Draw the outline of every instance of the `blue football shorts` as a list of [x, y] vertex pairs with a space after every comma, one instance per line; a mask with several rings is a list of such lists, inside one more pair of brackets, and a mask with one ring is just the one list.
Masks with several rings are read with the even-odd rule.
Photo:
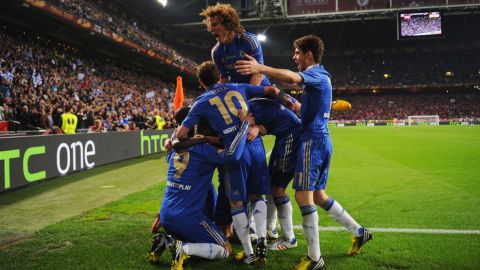
[[270, 179], [271, 184], [279, 187], [286, 188], [294, 176], [296, 163], [295, 162], [299, 143], [300, 135], [300, 131], [296, 131], [285, 136], [277, 137], [275, 141], [274, 147], [271, 154], [269, 162], [269, 167]]
[[257, 137], [256, 139], [246, 144], [243, 154], [239, 162], [225, 164], [222, 168], [224, 185], [226, 194], [230, 201], [247, 201], [247, 195], [262, 194], [270, 194], [270, 190], [269, 175], [266, 160], [265, 150], [261, 139]]
[[171, 234], [175, 237], [183, 241], [191, 243], [213, 243], [222, 246], [226, 243], [227, 239], [216, 225], [202, 212], [197, 212], [193, 213], [185, 214], [174, 216], [161, 217], [162, 219], [161, 223], [167, 232]]
[[297, 158], [296, 162], [294, 183], [293, 188], [296, 190], [308, 190], [312, 191], [325, 189], [327, 182], [332, 152], [332, 143], [329, 135], [327, 135], [322, 138], [319, 138], [307, 140], [301, 142], [297, 152]]

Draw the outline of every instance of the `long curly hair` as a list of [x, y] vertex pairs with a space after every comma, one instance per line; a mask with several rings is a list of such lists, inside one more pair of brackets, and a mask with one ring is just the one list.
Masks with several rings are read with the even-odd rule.
[[216, 3], [218, 4], [210, 6], [203, 10], [199, 15], [205, 17], [203, 21], [206, 25], [209, 32], [211, 31], [210, 18], [216, 16], [221, 19], [222, 25], [229, 31], [233, 31], [236, 33], [244, 33], [245, 31], [244, 27], [240, 23], [240, 18], [235, 8], [234, 8], [229, 4]]

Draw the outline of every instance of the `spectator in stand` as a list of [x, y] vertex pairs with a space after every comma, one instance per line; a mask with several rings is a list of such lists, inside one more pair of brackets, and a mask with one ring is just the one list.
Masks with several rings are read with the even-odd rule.
[[96, 133], [107, 132], [107, 131], [103, 126], [103, 120], [101, 118], [97, 118], [95, 121], [95, 124], [89, 128], [88, 133]]
[[20, 128], [23, 130], [31, 130], [35, 129], [35, 126], [33, 124], [32, 120], [32, 116], [27, 105], [24, 105], [21, 109], [20, 115], [18, 119], [20, 123]]
[[71, 106], [67, 106], [65, 109], [65, 114], [64, 112], [61, 116], [61, 123], [60, 125], [63, 133], [68, 134], [75, 134], [76, 132], [78, 120], [77, 116], [75, 114], [74, 108]]

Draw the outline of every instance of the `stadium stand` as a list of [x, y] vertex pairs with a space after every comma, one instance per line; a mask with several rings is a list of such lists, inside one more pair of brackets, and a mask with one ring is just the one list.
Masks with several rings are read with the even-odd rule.
[[[363, 22], [354, 28], [346, 24], [330, 25], [286, 26], [289, 32], [295, 32], [299, 35], [317, 32], [326, 38], [327, 50], [323, 63], [332, 75], [335, 98], [347, 99], [353, 106], [351, 111], [332, 113], [332, 120], [339, 122], [388, 122], [395, 118], [404, 120], [410, 115], [439, 115], [442, 124], [454, 121], [478, 123], [480, 116], [480, 57], [478, 53], [480, 44], [473, 29], [479, 17], [472, 16], [461, 19], [449, 19], [450, 31], [446, 37], [435, 41], [399, 43], [389, 41], [391, 36], [384, 33], [393, 31], [392, 26], [380, 28], [383, 22], [367, 27], [376, 31], [379, 35], [372, 36], [371, 30], [362, 30]], [[51, 37], [45, 38], [40, 34], [0, 25], [0, 57], [0, 130], [43, 130], [54, 134], [61, 114], [67, 105], [73, 105], [79, 120], [78, 126], [79, 130], [124, 130], [149, 128], [148, 123], [157, 109], [168, 124], [164, 128], [173, 127], [172, 104], [174, 86], [145, 70], [130, 66], [127, 60], [115, 60], [91, 51]], [[154, 50], [191, 69], [196, 69], [196, 61], [208, 60], [214, 39], [202, 27], [201, 34], [186, 33], [175, 35], [136, 17], [116, 1], [62, 0], [49, 0], [46, 2], [80, 18], [84, 18], [112, 32], [118, 33], [146, 48]], [[295, 68], [286, 59], [291, 56], [290, 39], [285, 36], [286, 27], [272, 26], [268, 34], [277, 38], [276, 42], [264, 44], [265, 62], [273, 66]], [[186, 91], [186, 104], [190, 104], [196, 94], [191, 89]], [[342, 29], [346, 35], [338, 35], [338, 29]], [[362, 39], [366, 33], [373, 37]], [[277, 43], [279, 35], [284, 42]], [[98, 128], [98, 119], [104, 128]], [[364, 40], [355, 44], [354, 39]], [[288, 91], [289, 86], [280, 85]]]
[[0, 119], [6, 121], [10, 120], [18, 123], [17, 130], [27, 130], [44, 129], [48, 131], [57, 126], [61, 114], [67, 105], [73, 106], [79, 119], [78, 128], [85, 130], [94, 125], [95, 120], [100, 120], [107, 131], [128, 130], [135, 124], [139, 129], [148, 128], [148, 122], [151, 118], [154, 110], [159, 110], [167, 123], [166, 128], [171, 128], [173, 119], [172, 110], [173, 91], [171, 90], [174, 86], [127, 66], [96, 54], [88, 55], [66, 44], [58, 43], [48, 39], [25, 32], [19, 35], [10, 34], [5, 26], [0, 31], [0, 38], [2, 42], [0, 47], [1, 65], [0, 75], [2, 79], [0, 85]]
[[177, 53], [174, 48], [170, 47], [162, 41], [162, 35], [161, 30], [156, 30], [141, 22], [134, 20], [133, 17], [127, 15], [125, 11], [121, 10], [111, 1], [98, 1], [76, 0], [48, 0], [49, 3], [70, 12], [80, 18], [86, 19], [107, 29], [112, 32], [119, 33], [136, 42], [148, 49], [152, 49], [165, 55], [179, 64], [185, 65], [194, 70], [196, 69], [197, 65], [195, 62]]

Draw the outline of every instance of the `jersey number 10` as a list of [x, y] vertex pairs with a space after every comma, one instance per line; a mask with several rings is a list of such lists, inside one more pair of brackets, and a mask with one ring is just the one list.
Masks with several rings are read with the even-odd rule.
[[[209, 103], [214, 106], [216, 106], [219, 111], [224, 119], [227, 125], [231, 124], [233, 122], [230, 113], [238, 117], [238, 110], [233, 101], [233, 96], [237, 99], [241, 106], [243, 113], [248, 113], [248, 108], [245, 101], [242, 96], [238, 91], [231, 90], [226, 93], [223, 102], [218, 95], [216, 96], [210, 99], [209, 98]], [[227, 110], [228, 107], [228, 112]]]

